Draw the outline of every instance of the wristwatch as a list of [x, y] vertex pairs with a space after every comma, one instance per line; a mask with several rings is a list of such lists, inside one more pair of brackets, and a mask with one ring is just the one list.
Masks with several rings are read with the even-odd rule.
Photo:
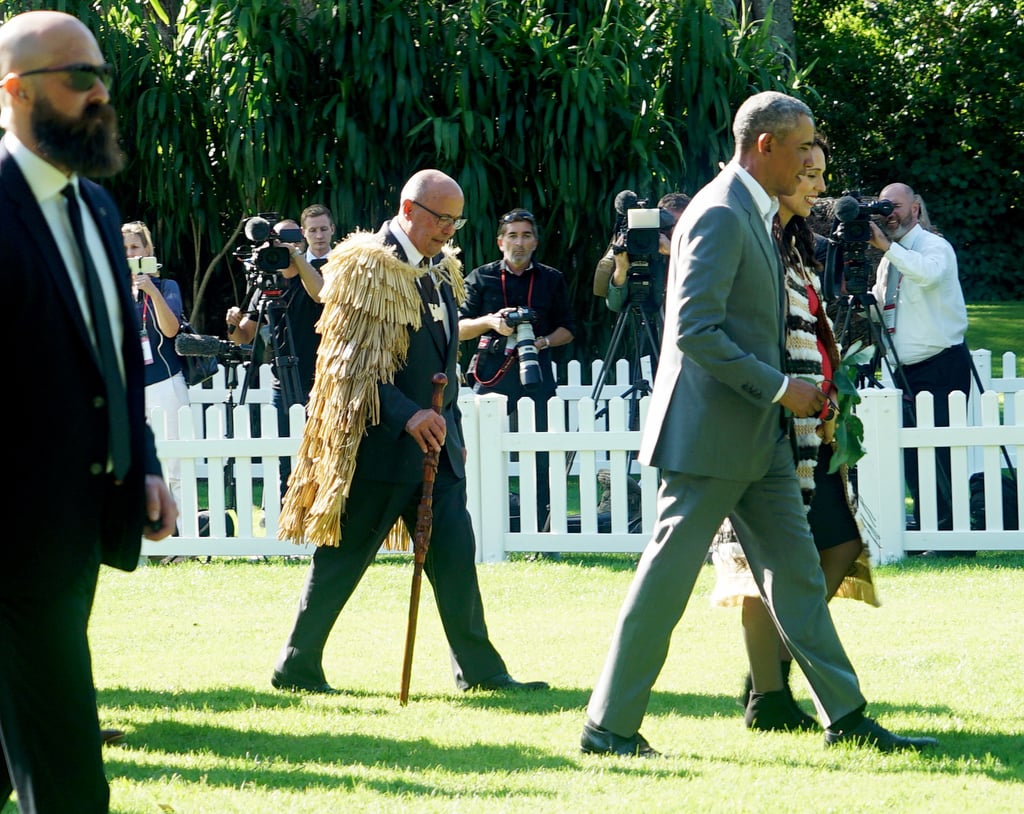
[[[538, 351], [550, 347], [550, 341], [545, 335], [537, 339]], [[543, 347], [540, 347], [540, 342], [542, 339], [544, 343]]]

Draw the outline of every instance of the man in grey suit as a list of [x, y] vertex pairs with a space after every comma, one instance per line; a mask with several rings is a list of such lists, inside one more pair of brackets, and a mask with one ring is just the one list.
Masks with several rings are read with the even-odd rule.
[[828, 744], [849, 741], [888, 750], [934, 744], [934, 739], [898, 737], [863, 715], [865, 701], [827, 609], [823, 577], [800, 496], [786, 417], [815, 415], [823, 408], [824, 396], [813, 384], [783, 375], [785, 313], [782, 265], [770, 233], [779, 194], [793, 194], [808, 162], [816, 128], [807, 105], [782, 93], [764, 92], [751, 97], [738, 109], [733, 126], [736, 148], [732, 162], [694, 197], [674, 231], [660, 364], [641, 445], [640, 460], [661, 470], [657, 521], [619, 616], [605, 665], [590, 700], [580, 746], [585, 753], [657, 756], [639, 731], [652, 689], [667, 655], [671, 635], [684, 610], [714, 534], [726, 516], [730, 516], [765, 601], [785, 641], [809, 680]]

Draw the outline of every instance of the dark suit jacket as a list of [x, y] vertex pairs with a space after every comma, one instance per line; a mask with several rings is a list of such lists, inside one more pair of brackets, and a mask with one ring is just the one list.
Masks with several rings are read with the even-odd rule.
[[[462, 450], [464, 446], [460, 413], [457, 403], [459, 388], [456, 372], [458, 345], [457, 330], [458, 316], [451, 286], [443, 282], [437, 287], [446, 310], [451, 333], [446, 343], [440, 345], [425, 324], [418, 330], [411, 331], [407, 362], [396, 374], [394, 384], [379, 383], [381, 422], [369, 428], [359, 447], [356, 476], [397, 483], [419, 482], [423, 476], [423, 454], [416, 442], [404, 429], [406, 422], [417, 410], [431, 407], [432, 376], [441, 371], [449, 378], [444, 394], [442, 413], [447, 423], [445, 450], [456, 475], [462, 479], [465, 473]], [[405, 253], [386, 222], [380, 231], [385, 243], [394, 247], [396, 255], [407, 262]]]
[[133, 462], [123, 483], [116, 486], [104, 471], [109, 444], [103, 381], [81, 311], [57, 245], [21, 171], [5, 147], [0, 147], [0, 270], [5, 310], [0, 323], [7, 388], [2, 426], [15, 443], [16, 455], [9, 455], [8, 520], [1, 590], [57, 585], [79, 573], [79, 569], [98, 560], [128, 571], [137, 565], [144, 520], [144, 474], [161, 472], [152, 436], [145, 419], [143, 369], [138, 319], [130, 295], [130, 279], [120, 231], [121, 219], [112, 198], [96, 184], [81, 178], [80, 193], [99, 227], [118, 284]]

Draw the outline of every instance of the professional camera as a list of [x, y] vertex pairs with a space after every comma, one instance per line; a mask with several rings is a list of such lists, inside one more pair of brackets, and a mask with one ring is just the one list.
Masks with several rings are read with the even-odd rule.
[[542, 381], [541, 371], [533, 326], [538, 316], [535, 310], [525, 307], [520, 307], [505, 314], [504, 319], [509, 326], [515, 328], [515, 340], [513, 348], [506, 348], [509, 354], [514, 350], [518, 352], [520, 380], [525, 389], [530, 390], [538, 386]]
[[639, 199], [632, 190], [623, 190], [616, 196], [615, 205], [617, 216], [613, 251], [617, 253], [625, 251], [629, 262], [627, 282], [629, 290], [629, 300], [634, 304], [640, 304], [660, 299], [660, 294], [652, 284], [654, 277], [665, 269], [666, 258], [659, 252], [660, 237], [663, 232], [674, 227], [675, 220], [670, 212], [657, 207], [649, 207], [647, 199]]
[[846, 243], [868, 243], [871, 238], [870, 219], [871, 215], [887, 216], [891, 214], [894, 207], [891, 201], [884, 199], [866, 203], [861, 201], [860, 192], [845, 193], [836, 203], [834, 213], [837, 225], [835, 231], [836, 237]]
[[829, 250], [826, 260], [826, 283], [824, 289], [825, 296], [829, 298], [840, 291], [839, 273], [841, 268], [842, 278], [845, 282], [846, 292], [852, 295], [864, 295], [869, 289], [869, 270], [865, 252], [871, 237], [870, 219], [872, 215], [887, 216], [893, 211], [893, 203], [885, 199], [869, 202], [862, 202], [859, 191], [845, 193], [835, 204], [832, 229], [829, 238]]
[[273, 227], [281, 220], [277, 212], [265, 212], [247, 219], [245, 226], [245, 234], [250, 243], [248, 247], [242, 247], [236, 255], [246, 266], [250, 284], [258, 288], [269, 296], [280, 293], [285, 283], [280, 271], [287, 268], [291, 262], [291, 246], [281, 244], [300, 243], [304, 240], [300, 229], [285, 229], [275, 232]]

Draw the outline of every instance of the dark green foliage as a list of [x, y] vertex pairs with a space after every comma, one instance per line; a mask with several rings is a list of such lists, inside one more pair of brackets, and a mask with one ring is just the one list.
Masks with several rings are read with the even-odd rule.
[[842, 189], [858, 188], [876, 195], [885, 184], [897, 180], [910, 183], [925, 199], [933, 224], [955, 245], [966, 295], [973, 300], [1017, 299], [1024, 295], [1024, 277], [1016, 260], [1024, 253], [1024, 185], [1019, 170], [1024, 161], [1024, 6], [1021, 0], [894, 0], [884, 3], [849, 0], [845, 2], [812, 2], [795, 6], [801, 63], [817, 60], [809, 77], [825, 102], [816, 112], [833, 139], [836, 195]]
[[541, 259], [564, 270], [571, 286], [580, 332], [570, 354], [587, 361], [604, 353], [613, 319], [591, 290], [593, 268], [613, 228], [613, 196], [627, 187], [650, 199], [676, 189], [694, 193], [732, 153], [730, 121], [737, 104], [753, 90], [789, 89], [808, 100], [835, 143], [832, 194], [855, 187], [874, 194], [889, 180], [907, 180], [924, 196], [934, 223], [957, 247], [967, 296], [973, 300], [1021, 297], [1024, 279], [1013, 261], [1024, 253], [1021, 166], [1024, 162], [1022, 0], [892, 0], [808, 0], [795, 6], [799, 61], [806, 74], [796, 72], [765, 24], [722, 20], [709, 0], [545, 0], [414, 3], [393, 0], [198, 2], [12, 2], [4, 3], [4, 15], [42, 6], [74, 12], [92, 27], [119, 76], [115, 91], [129, 164], [111, 184], [126, 217], [150, 221], [165, 271], [180, 281], [200, 331], [221, 333], [224, 308], [242, 300], [247, 286], [240, 263], [232, 257], [242, 217], [269, 210], [295, 217], [309, 202], [326, 202], [338, 219], [339, 237], [356, 228], [374, 229], [395, 210], [400, 185], [415, 170], [436, 165], [461, 181], [470, 223], [458, 236], [467, 269], [496, 258], [495, 216], [517, 205], [531, 208], [543, 223]]
[[153, 228], [161, 261], [196, 307], [192, 322], [209, 333], [220, 333], [224, 309], [244, 297], [244, 270], [229, 254], [242, 217], [269, 210], [295, 217], [310, 202], [324, 202], [335, 212], [341, 237], [356, 227], [374, 229], [395, 210], [400, 186], [413, 171], [433, 166], [452, 174], [464, 186], [469, 226], [458, 235], [467, 269], [496, 258], [496, 217], [515, 205], [536, 212], [544, 228], [540, 258], [567, 274], [582, 331], [570, 351], [587, 360], [603, 351], [613, 319], [592, 293], [592, 272], [614, 225], [614, 194], [627, 187], [655, 200], [669, 190], [696, 191], [731, 154], [730, 114], [750, 91], [799, 84], [763, 25], [722, 23], [705, 0], [604, 0], [418, 3], [384, 0], [329, 3], [251, 1], [163, 3], [171, 25], [161, 23], [157, 4], [134, 2], [101, 5], [70, 1], [65, 10], [87, 17], [120, 78], [113, 97], [121, 115], [128, 167], [112, 184], [126, 218], [144, 218]]

